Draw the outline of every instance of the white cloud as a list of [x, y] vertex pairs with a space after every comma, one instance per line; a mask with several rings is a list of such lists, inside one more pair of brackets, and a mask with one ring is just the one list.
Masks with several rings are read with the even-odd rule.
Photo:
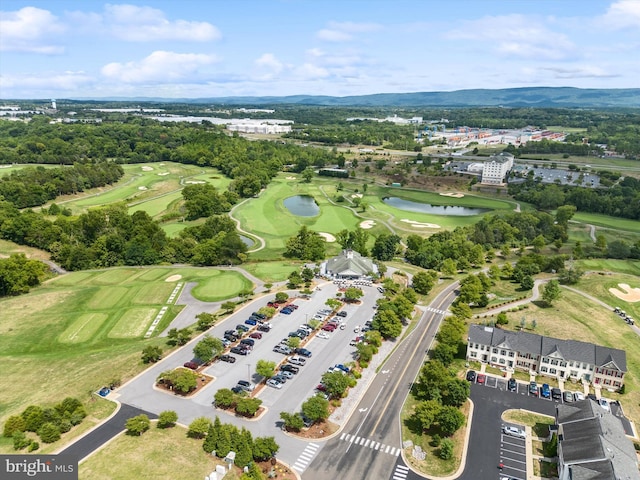
[[622, 29], [635, 27], [640, 28], [640, 2], [637, 0], [619, 0], [611, 5], [602, 19], [605, 24], [610, 27]]
[[50, 91], [61, 90], [71, 92], [94, 82], [94, 78], [82, 71], [75, 72], [71, 71], [60, 73], [52, 72], [35, 75], [4, 75], [0, 76], [0, 88], [5, 89], [23, 90], [24, 91], [36, 89]]
[[259, 67], [265, 68], [276, 74], [281, 72], [284, 68], [284, 64], [277, 59], [272, 53], [266, 53], [262, 55], [262, 56], [255, 60], [255, 64]]
[[111, 79], [127, 83], [174, 83], [187, 80], [193, 80], [197, 75], [199, 67], [205, 66], [213, 63], [217, 60], [214, 55], [198, 54], [184, 54], [166, 51], [155, 51], [140, 61], [123, 63], [116, 62], [105, 65], [101, 71], [104, 76]]
[[499, 53], [509, 56], [528, 58], [555, 60], [564, 59], [575, 53], [576, 47], [565, 34], [555, 32], [546, 27], [539, 19], [527, 17], [519, 14], [498, 16], [489, 16], [476, 20], [464, 22], [460, 28], [449, 32], [446, 36], [450, 39], [471, 40], [489, 43]]
[[163, 11], [150, 7], [141, 7], [133, 5], [123, 4], [118, 5], [106, 4], [104, 22], [107, 29], [118, 38], [130, 41], [152, 41], [165, 40], [196, 41], [201, 42], [221, 39], [220, 31], [213, 25], [207, 22], [179, 20], [171, 21], [167, 19]]
[[0, 11], [0, 51], [9, 51], [28, 52], [46, 54], [59, 54], [64, 52], [64, 47], [49, 42], [57, 35], [65, 31], [65, 26], [50, 11], [32, 7], [25, 7], [17, 11]]
[[354, 39], [354, 34], [377, 31], [383, 28], [381, 25], [373, 23], [340, 22], [331, 21], [328, 25], [329, 28], [321, 29], [316, 33], [316, 37], [321, 40], [332, 42], [346, 42]]
[[305, 63], [296, 69], [295, 72], [297, 77], [302, 80], [314, 80], [322, 78], [326, 78], [330, 76], [330, 72], [325, 68], [309, 63]]

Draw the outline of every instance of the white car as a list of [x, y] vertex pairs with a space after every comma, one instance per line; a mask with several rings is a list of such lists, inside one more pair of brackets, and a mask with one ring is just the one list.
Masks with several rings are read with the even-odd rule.
[[293, 356], [288, 359], [288, 363], [295, 365], [302, 366], [304, 366], [306, 362], [306, 359], [299, 356]]
[[322, 331], [316, 334], [317, 339], [318, 338], [325, 339], [329, 339], [330, 337], [330, 336], [326, 331]]
[[526, 434], [524, 430], [518, 428], [513, 426], [504, 426], [503, 429], [503, 433], [516, 437], [521, 438], [526, 438]]
[[575, 392], [574, 395], [574, 400], [576, 401], [580, 401], [585, 399], [584, 394], [581, 392]]
[[269, 386], [277, 389], [281, 389], [283, 384], [275, 379], [270, 379], [265, 383]]
[[598, 400], [598, 403], [605, 411], [610, 412], [610, 408], [609, 401], [605, 399], [602, 398]]

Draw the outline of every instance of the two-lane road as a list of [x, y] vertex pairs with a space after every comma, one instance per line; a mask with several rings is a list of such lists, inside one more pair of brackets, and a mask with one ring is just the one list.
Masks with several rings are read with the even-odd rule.
[[334, 480], [338, 478], [360, 479], [391, 478], [398, 463], [403, 464], [400, 455], [402, 446], [399, 414], [411, 386], [424, 362], [425, 356], [431, 345], [445, 312], [455, 298], [455, 290], [459, 284], [454, 283], [441, 292], [426, 310], [411, 333], [393, 353], [376, 376], [340, 434], [329, 441], [303, 474], [304, 480]]

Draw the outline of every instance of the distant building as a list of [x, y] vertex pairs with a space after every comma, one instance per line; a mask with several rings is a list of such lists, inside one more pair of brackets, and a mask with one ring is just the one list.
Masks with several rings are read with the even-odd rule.
[[513, 166], [514, 160], [514, 156], [506, 152], [502, 152], [498, 154], [491, 156], [488, 161], [484, 163], [481, 182], [482, 184], [499, 185], [504, 184], [506, 176]]
[[594, 400], [588, 399], [576, 402], [556, 405], [556, 423], [558, 427], [558, 479], [563, 480], [599, 479], [624, 480], [639, 480], [638, 462], [634, 446], [626, 436], [620, 420], [597, 404]]
[[321, 264], [320, 270], [321, 274], [338, 279], [358, 279], [373, 274], [377, 274], [378, 270], [376, 265], [369, 259], [352, 250], [343, 250], [340, 255], [332, 258]]
[[469, 327], [467, 350], [466, 358], [501, 368], [518, 369], [564, 380], [585, 381], [609, 389], [619, 389], [624, 383], [624, 376], [627, 371], [626, 351], [574, 340], [563, 340], [520, 331], [515, 332], [474, 324]]

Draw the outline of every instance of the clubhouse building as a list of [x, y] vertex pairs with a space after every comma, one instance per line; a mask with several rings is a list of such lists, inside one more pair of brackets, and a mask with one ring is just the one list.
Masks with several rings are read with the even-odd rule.
[[500, 368], [517, 369], [556, 378], [561, 380], [582, 381], [607, 389], [618, 390], [624, 383], [624, 376], [627, 371], [626, 356], [625, 351], [579, 341], [558, 339], [521, 331], [515, 332], [474, 324], [469, 329], [466, 358]]
[[377, 266], [368, 258], [361, 256], [358, 252], [348, 249], [342, 251], [341, 254], [322, 263], [320, 267], [320, 274], [333, 279], [352, 280], [357, 280], [378, 273]]

